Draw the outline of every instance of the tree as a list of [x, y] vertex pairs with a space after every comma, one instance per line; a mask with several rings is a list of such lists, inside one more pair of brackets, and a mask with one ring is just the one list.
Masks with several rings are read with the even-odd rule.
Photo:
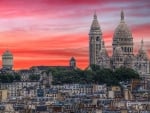
[[4, 83], [11, 83], [15, 80], [14, 79], [13, 75], [12, 75], [5, 73], [6, 74], [1, 74], [0, 77], [1, 82]]
[[19, 74], [15, 73], [14, 76], [14, 80], [19, 81], [21, 80], [21, 76]]
[[88, 83], [93, 83], [94, 81], [95, 72], [94, 72], [90, 70], [85, 70], [84, 73], [84, 77], [86, 78], [84, 78], [87, 84]]
[[110, 69], [100, 69], [98, 65], [91, 65], [92, 70], [78, 70], [80, 69], [74, 70], [70, 70], [58, 68], [54, 68], [48, 71], [51, 71], [53, 76], [53, 84], [73, 84], [71, 83], [88, 84], [95, 83], [102, 84], [107, 84], [108, 86], [113, 85], [119, 85], [120, 80], [121, 81], [125, 81], [133, 79], [138, 79], [139, 77], [138, 73], [131, 69], [122, 67], [113, 71]]
[[38, 74], [31, 74], [33, 75], [29, 75], [29, 79], [34, 81], [38, 81], [40, 79], [40, 75]]
[[91, 64], [90, 66], [93, 72], [94, 71], [100, 70], [100, 66], [99, 65]]
[[132, 69], [123, 67], [120, 68], [115, 70], [115, 74], [114, 75], [116, 78], [117, 79], [120, 81], [127, 81], [131, 79], [139, 79], [140, 78], [138, 73]]

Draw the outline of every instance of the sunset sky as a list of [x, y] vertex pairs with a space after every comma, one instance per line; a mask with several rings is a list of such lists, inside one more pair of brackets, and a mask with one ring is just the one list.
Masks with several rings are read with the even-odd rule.
[[[96, 11], [103, 35], [106, 47], [111, 56], [112, 45], [111, 47], [112, 41], [113, 33], [120, 21], [120, 13], [123, 8], [125, 15], [125, 20], [132, 33], [134, 39], [134, 43], [135, 55], [139, 47], [140, 41], [143, 37], [145, 44], [145, 48], [149, 54], [147, 55], [150, 57], [150, 0], [0, 0], [0, 54], [2, 55], [5, 50], [8, 49], [13, 53], [14, 57], [14, 69], [27, 68], [37, 65], [69, 65], [69, 59], [73, 56], [76, 58], [78, 67], [83, 68], [88, 67], [88, 35], [93, 18], [94, 11]], [[0, 64], [1, 66], [1, 59]]]

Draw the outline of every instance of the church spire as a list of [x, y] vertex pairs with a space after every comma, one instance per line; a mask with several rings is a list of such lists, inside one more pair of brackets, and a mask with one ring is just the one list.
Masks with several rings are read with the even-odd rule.
[[145, 53], [144, 42], [142, 38], [141, 43], [141, 45], [139, 51], [140, 55], [142, 53]]
[[142, 56], [143, 58], [147, 59], [147, 55], [144, 47], [144, 42], [142, 38], [141, 42], [141, 46], [138, 52], [138, 55]]
[[141, 43], [141, 50], [143, 50], [144, 42], [142, 38]]
[[121, 14], [121, 22], [124, 22], [124, 13], [122, 9]]
[[96, 12], [95, 11], [93, 18], [92, 25], [91, 26], [91, 30], [100, 30], [100, 26], [98, 21], [97, 18]]
[[97, 19], [96, 10], [94, 13], [94, 19]]
[[105, 48], [105, 44], [103, 39], [102, 38], [101, 45], [101, 49], [104, 49]]

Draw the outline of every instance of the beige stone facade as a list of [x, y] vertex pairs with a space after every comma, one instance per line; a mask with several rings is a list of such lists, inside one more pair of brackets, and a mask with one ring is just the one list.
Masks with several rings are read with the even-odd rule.
[[141, 75], [149, 75], [150, 73], [150, 60], [149, 60], [145, 50], [144, 47], [144, 43], [143, 38], [141, 42], [141, 47], [140, 47], [137, 55], [133, 54], [133, 39], [132, 34], [127, 25], [125, 21], [125, 18], [124, 13], [122, 10], [121, 13], [120, 17], [121, 17], [119, 25], [116, 28], [114, 32], [112, 45], [113, 51], [112, 56], [108, 56], [107, 50], [106, 50], [102, 35], [102, 33], [99, 25], [98, 22], [96, 14], [94, 15], [94, 19], [92, 23], [89, 35], [90, 40], [89, 41], [89, 51], [90, 65], [93, 64], [99, 65], [101, 69], [102, 68], [107, 68], [114, 69], [118, 68], [123, 67], [131, 68], [135, 70]]
[[13, 56], [11, 52], [7, 50], [3, 53], [2, 58], [2, 68], [5, 69], [10, 69], [10, 71], [13, 67]]
[[7, 100], [8, 96], [8, 90], [0, 90], [0, 102], [3, 102]]
[[95, 14], [94, 13], [94, 18], [90, 29], [89, 36], [89, 54], [90, 58], [89, 56], [90, 65], [93, 64], [97, 64], [98, 63], [97, 60], [98, 62], [99, 53], [101, 49], [101, 44], [102, 34], [100, 26], [97, 19], [97, 15]]

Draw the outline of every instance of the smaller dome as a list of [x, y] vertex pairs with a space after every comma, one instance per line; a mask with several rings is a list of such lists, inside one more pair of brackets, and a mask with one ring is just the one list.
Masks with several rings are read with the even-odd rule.
[[70, 61], [75, 61], [75, 58], [73, 57], [71, 57]]
[[100, 51], [100, 55], [103, 55], [108, 56], [108, 54], [105, 48], [102, 48]]
[[120, 46], [117, 46], [114, 51], [113, 55], [118, 56], [123, 55], [123, 52]]
[[148, 57], [145, 51], [143, 50], [139, 50], [137, 56], [137, 58], [142, 58], [146, 60], [148, 59]]
[[142, 54], [145, 55], [146, 54], [145, 50], [140, 49], [138, 52], [138, 54]]
[[13, 56], [11, 52], [8, 50], [6, 50], [3, 54], [3, 56]]
[[141, 47], [138, 52], [137, 57], [142, 57], [143, 59], [147, 59], [148, 58], [146, 52], [144, 48], [144, 43], [142, 39], [141, 41]]

